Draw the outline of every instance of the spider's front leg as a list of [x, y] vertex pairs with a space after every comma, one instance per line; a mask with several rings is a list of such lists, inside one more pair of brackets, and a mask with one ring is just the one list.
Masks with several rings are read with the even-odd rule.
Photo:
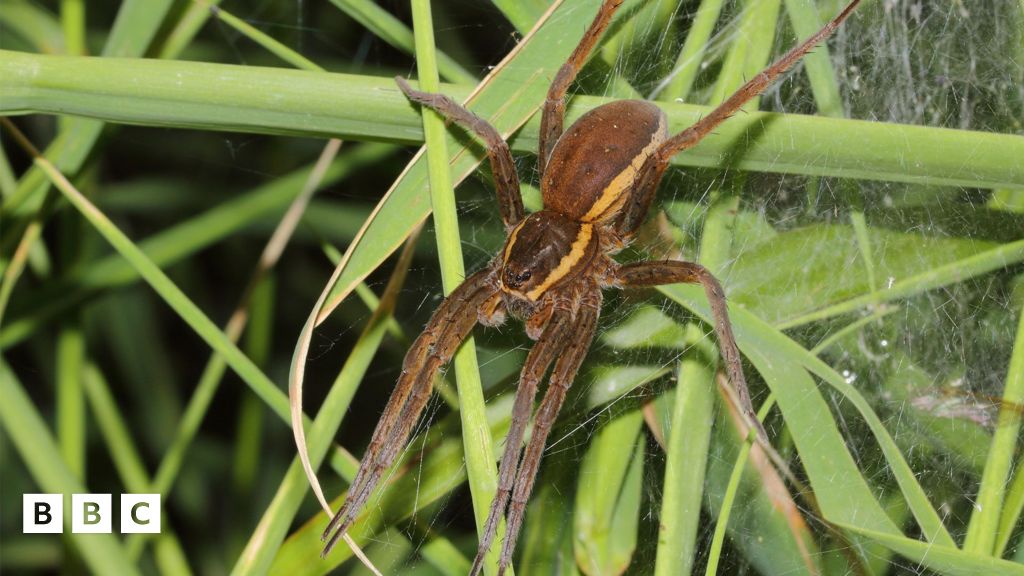
[[450, 360], [461, 343], [469, 334], [480, 318], [481, 312], [498, 291], [493, 265], [485, 269], [470, 276], [445, 299], [435, 312], [424, 330], [412, 345], [404, 360], [402, 373], [378, 423], [344, 503], [323, 533], [324, 540], [330, 536], [322, 555], [329, 553], [339, 539], [352, 525], [385, 471], [391, 466], [405, 444], [429, 398], [434, 378], [441, 367]]
[[502, 219], [507, 232], [522, 220], [524, 211], [520, 190], [520, 186], [513, 159], [508, 145], [493, 126], [454, 101], [446, 95], [423, 92], [412, 89], [400, 75], [395, 80], [402, 92], [411, 100], [432, 109], [447, 119], [474, 133], [484, 141], [492, 170]]
[[582, 38], [567, 61], [562, 65], [551, 84], [543, 106], [539, 139], [538, 169], [541, 175], [545, 174], [548, 159], [563, 130], [566, 93], [601, 36], [602, 32], [606, 29], [615, 13], [624, 0], [604, 0], [597, 14]]

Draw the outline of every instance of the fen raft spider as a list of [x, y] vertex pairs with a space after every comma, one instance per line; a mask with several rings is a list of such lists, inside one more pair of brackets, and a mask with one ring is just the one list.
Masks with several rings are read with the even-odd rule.
[[[376, 428], [342, 507], [324, 531], [325, 556], [353, 523], [382, 476], [400, 454], [430, 396], [433, 380], [477, 323], [492, 327], [502, 324], [509, 315], [524, 321], [527, 335], [535, 341], [522, 369], [500, 466], [498, 490], [490, 508], [471, 573], [477, 575], [507, 507], [507, 531], [500, 558], [499, 575], [509, 566], [547, 437], [594, 336], [605, 288], [645, 287], [674, 283], [701, 283], [712, 309], [721, 354], [747, 424], [756, 431], [758, 442], [770, 449], [767, 437], [752, 408], [721, 285], [709, 271], [695, 262], [653, 261], [621, 265], [610, 257], [629, 244], [646, 214], [671, 157], [695, 145], [752, 98], [760, 94], [847, 19], [861, 0], [853, 0], [829, 24], [750, 80], [713, 111], [686, 130], [669, 137], [665, 113], [649, 102], [636, 100], [615, 101], [590, 110], [563, 133], [565, 94], [623, 0], [605, 0], [581, 41], [553, 80], [543, 106], [538, 158], [544, 209], [525, 216], [513, 160], [508, 145], [493, 127], [446, 96], [415, 91], [400, 77], [395, 81], [410, 100], [433, 109], [481, 139], [486, 145], [507, 238], [504, 248], [484, 269], [471, 275], [442, 302], [405, 357], [402, 373]], [[533, 433], [523, 454], [523, 442], [539, 384], [553, 363], [549, 385], [536, 412]]]

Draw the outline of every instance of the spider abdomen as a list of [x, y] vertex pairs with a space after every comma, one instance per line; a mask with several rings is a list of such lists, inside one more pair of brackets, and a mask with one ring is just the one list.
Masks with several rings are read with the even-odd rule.
[[605, 104], [584, 114], [560, 137], [551, 154], [541, 186], [545, 208], [555, 211], [578, 221], [599, 223], [609, 220], [619, 214], [634, 188], [637, 175], [641, 168], [667, 138], [667, 122], [664, 113], [651, 103], [639, 100], [626, 100]]

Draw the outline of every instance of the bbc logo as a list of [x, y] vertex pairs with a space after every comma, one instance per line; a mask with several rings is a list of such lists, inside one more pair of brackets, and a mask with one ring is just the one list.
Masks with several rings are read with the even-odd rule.
[[[64, 494], [23, 494], [23, 534], [59, 534], [64, 532]], [[112, 505], [112, 496], [108, 494], [72, 494], [71, 499], [71, 532], [76, 533], [111, 533], [113, 512]], [[138, 533], [160, 533], [161, 525], [160, 498], [159, 494], [120, 494], [120, 532], [125, 534]]]

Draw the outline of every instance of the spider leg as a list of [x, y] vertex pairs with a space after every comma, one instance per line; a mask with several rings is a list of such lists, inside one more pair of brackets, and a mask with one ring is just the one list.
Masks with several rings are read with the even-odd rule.
[[671, 158], [678, 153], [695, 145], [720, 124], [734, 114], [747, 102], [760, 94], [816, 46], [830, 36], [858, 5], [861, 0], [852, 0], [837, 16], [811, 37], [791, 50], [742, 86], [725, 101], [706, 116], [692, 126], [669, 139], [659, 148], [654, 157], [659, 164], [666, 166]]
[[[755, 430], [759, 443], [771, 453], [775, 452], [770, 443], [766, 432], [757, 417], [751, 402], [741, 363], [740, 355], [729, 320], [724, 290], [716, 278], [705, 268], [699, 264], [680, 261], [652, 261], [621, 266], [615, 273], [613, 285], [619, 287], [641, 287], [677, 283], [698, 283], [703, 286], [710, 305], [715, 324], [715, 329], [719, 342], [719, 348], [746, 424]], [[783, 468], [784, 473], [789, 468]]]
[[587, 31], [567, 61], [560, 68], [550, 86], [543, 108], [539, 139], [538, 166], [540, 174], [544, 175], [548, 158], [563, 130], [565, 103], [565, 96], [568, 89], [585, 63], [587, 58], [623, 0], [605, 0]]
[[434, 378], [440, 367], [449, 361], [460, 344], [468, 335], [478, 320], [478, 310], [495, 292], [493, 271], [490, 267], [470, 276], [445, 299], [435, 312], [424, 330], [412, 345], [404, 360], [402, 373], [378, 423], [343, 505], [324, 531], [322, 538], [326, 539], [333, 532], [323, 551], [323, 556], [330, 552], [340, 537], [349, 529], [379, 481], [383, 472], [388, 469], [404, 445], [429, 397]]
[[486, 121], [468, 110], [445, 95], [418, 91], [411, 88], [403, 78], [399, 76], [394, 79], [403, 93], [411, 100], [434, 110], [448, 120], [452, 121], [475, 134], [484, 141], [495, 182], [497, 196], [503, 222], [508, 232], [522, 219], [524, 212], [516, 168], [508, 145], [495, 128]]
[[533, 432], [521, 463], [508, 511], [508, 523], [500, 560], [498, 575], [503, 575], [512, 558], [528, 500], [534, 484], [546, 441], [570, 387], [588, 351], [595, 332], [600, 311], [601, 293], [596, 287], [585, 295], [571, 330], [572, 336], [563, 353], [556, 362], [547, 391], [537, 411]]
[[522, 440], [529, 421], [538, 385], [550, 365], [565, 346], [570, 319], [568, 313], [560, 310], [555, 312], [550, 323], [530, 352], [522, 369], [512, 413], [511, 425], [505, 440], [505, 447], [499, 469], [499, 484], [486, 521], [476, 557], [470, 575], [474, 576], [479, 573], [486, 554], [490, 548], [513, 488], [522, 448]]

